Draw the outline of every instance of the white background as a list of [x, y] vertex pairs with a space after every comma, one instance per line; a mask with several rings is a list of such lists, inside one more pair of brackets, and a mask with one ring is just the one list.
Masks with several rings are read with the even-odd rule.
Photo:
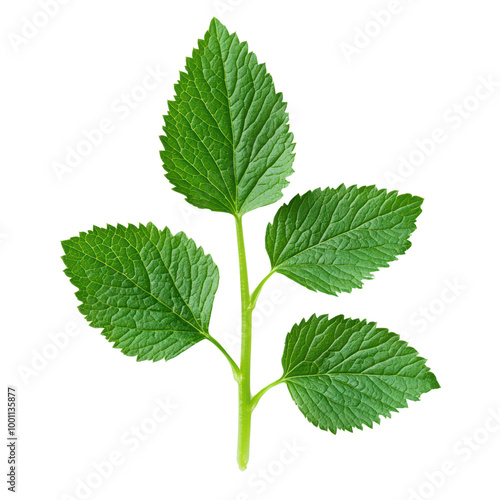
[[[38, 0], [2, 2], [1, 158], [0, 263], [2, 343], [2, 387], [16, 385], [19, 399], [19, 458], [18, 499], [83, 499], [82, 480], [93, 483], [88, 498], [245, 500], [320, 498], [390, 500], [499, 498], [500, 422], [498, 300], [498, 187], [500, 115], [500, 5], [496, 0], [306, 1], [277, 0], [167, 1], [69, 0], [44, 15]], [[159, 155], [162, 120], [180, 69], [214, 14], [241, 37], [267, 66], [289, 104], [291, 127], [297, 142], [294, 174], [282, 200], [316, 187], [375, 184], [422, 196], [426, 199], [409, 252], [358, 290], [337, 298], [311, 292], [275, 275], [265, 286], [255, 317], [253, 391], [278, 377], [285, 334], [295, 322], [316, 312], [366, 318], [403, 335], [428, 361], [443, 387], [373, 428], [334, 436], [311, 426], [297, 409], [283, 385], [266, 394], [253, 418], [251, 462], [246, 473], [239, 472], [235, 461], [237, 392], [226, 362], [212, 345], [204, 341], [169, 363], [138, 363], [118, 352], [78, 314], [74, 288], [63, 273], [61, 241], [99, 224], [152, 222], [175, 232], [183, 230], [212, 255], [222, 275], [211, 324], [212, 333], [237, 357], [239, 292], [234, 224], [230, 216], [192, 208], [165, 180]], [[281, 202], [244, 217], [252, 286], [256, 285], [269, 266], [264, 247], [264, 231]], [[69, 148], [76, 148], [104, 119], [108, 129], [78, 165], [60, 175]], [[155, 424], [156, 398], [169, 398], [176, 408], [165, 422]], [[93, 466], [120, 452], [123, 460], [101, 481]], [[150, 432], [134, 451], [129, 432], [141, 424]], [[416, 152], [418, 139], [428, 145], [426, 157]], [[398, 171], [404, 157], [419, 165]], [[481, 81], [494, 82], [488, 94]], [[7, 424], [2, 410], [2, 435]], [[156, 71], [157, 83], [146, 75]], [[430, 143], [435, 133], [441, 144]], [[76, 336], [67, 334], [76, 325]]]

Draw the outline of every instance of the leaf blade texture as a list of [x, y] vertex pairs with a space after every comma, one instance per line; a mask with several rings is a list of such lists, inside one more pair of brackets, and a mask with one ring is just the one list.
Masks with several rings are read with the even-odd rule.
[[425, 364], [426, 360], [418, 356], [417, 351], [400, 339], [398, 335], [365, 320], [349, 319], [340, 315], [330, 319], [326, 315], [318, 317], [314, 315], [309, 319], [295, 325], [287, 336], [282, 361], [284, 372], [283, 378], [293, 399], [306, 418], [317, 427], [335, 433], [340, 430], [362, 429], [364, 424], [372, 429], [373, 423], [380, 423], [380, 415], [390, 419], [391, 413], [407, 407], [407, 400], [418, 401], [422, 394], [439, 387], [436, 377]]
[[201, 340], [207, 337], [212, 306], [219, 279], [218, 270], [210, 255], [205, 255], [199, 247], [183, 233], [173, 235], [168, 228], [160, 230], [150, 223], [136, 227], [132, 225], [100, 228], [94, 226], [93, 230], [63, 242], [65, 271], [70, 280], [78, 289], [76, 296], [81, 302], [79, 309], [93, 327], [103, 329], [103, 335], [126, 355], [137, 356], [137, 361], [171, 359]]
[[169, 104], [164, 127], [165, 136], [160, 137], [165, 150], [160, 152], [168, 180], [174, 185], [174, 190], [183, 194], [188, 202], [198, 207], [240, 215], [274, 202], [281, 198], [283, 189], [289, 183], [286, 179], [293, 171], [293, 137], [289, 130], [288, 117], [281, 93], [276, 93], [273, 81], [264, 64], [258, 64], [255, 54], [248, 51], [247, 42], [240, 42], [235, 34], [230, 34], [225, 26], [214, 18], [204, 38], [187, 61], [186, 71], [181, 73], [179, 82], [175, 86], [176, 96]]
[[362, 280], [372, 278], [372, 273], [394, 261], [410, 247], [409, 237], [416, 227], [415, 222], [421, 211], [422, 198], [406, 194], [400, 195], [395, 191], [378, 190], [375, 186], [360, 187], [354, 186], [347, 188], [342, 184], [338, 188], [310, 191], [304, 195], [297, 195], [290, 202], [279, 209], [272, 224], [268, 225], [266, 232], [266, 248], [273, 270], [286, 276], [309, 289], [333, 295], [362, 287]]

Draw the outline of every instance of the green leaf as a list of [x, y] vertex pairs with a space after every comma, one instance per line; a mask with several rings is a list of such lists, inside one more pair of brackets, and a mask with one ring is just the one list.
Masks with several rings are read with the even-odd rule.
[[315, 190], [302, 196], [298, 195], [279, 209], [272, 224], [268, 225], [266, 233], [266, 247], [273, 271], [284, 275], [309, 289], [335, 295], [339, 292], [350, 292], [354, 288], [361, 288], [362, 280], [373, 278], [372, 273], [394, 261], [410, 247], [409, 236], [416, 229], [415, 221], [421, 210], [422, 198], [406, 194], [400, 195], [395, 191], [378, 190], [375, 186], [363, 187], [341, 185], [336, 189]]
[[137, 356], [137, 361], [171, 359], [208, 336], [208, 329], [214, 297], [218, 286], [219, 276], [217, 267], [209, 256], [182, 232], [173, 236], [167, 227], [162, 232], [150, 223], [146, 225], [97, 228], [63, 242], [65, 271], [70, 280], [79, 290], [75, 295], [82, 303], [78, 308], [94, 328], [103, 328], [103, 335], [126, 355]]
[[380, 416], [388, 417], [399, 408], [407, 408], [407, 400], [417, 401], [422, 394], [439, 387], [436, 377], [425, 364], [425, 359], [418, 357], [418, 353], [397, 335], [366, 321], [347, 319], [340, 315], [331, 319], [326, 315], [318, 317], [314, 316], [294, 326], [287, 336], [282, 361], [284, 372], [282, 379], [287, 385], [292, 398], [309, 421], [323, 429], [336, 433], [338, 429], [351, 431], [354, 427], [362, 429], [362, 425], [373, 426], [373, 422], [380, 423]]
[[186, 72], [181, 72], [179, 83], [175, 84], [176, 97], [169, 104], [164, 130], [166, 135], [161, 137], [164, 151], [160, 152], [168, 178], [176, 190], [186, 196], [188, 202], [198, 207], [240, 215], [274, 202], [282, 197], [282, 190], [288, 183], [286, 179], [293, 171], [293, 136], [289, 132], [288, 117], [281, 93], [276, 93], [272, 79], [264, 64], [258, 64], [255, 54], [248, 51], [247, 42], [240, 42], [235, 34], [229, 34], [225, 26], [214, 18], [204, 38], [187, 61]]

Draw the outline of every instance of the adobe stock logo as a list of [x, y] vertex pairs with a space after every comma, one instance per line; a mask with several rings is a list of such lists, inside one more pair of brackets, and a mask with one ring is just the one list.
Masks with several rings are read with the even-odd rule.
[[486, 76], [478, 75], [473, 90], [446, 108], [441, 115], [441, 122], [424, 136], [414, 140], [412, 148], [407, 154], [398, 155], [396, 167], [384, 171], [384, 179], [391, 187], [400, 186], [426, 164], [447, 141], [481, 110], [486, 102], [494, 98], [498, 93], [500, 86], [500, 80], [493, 73]]
[[446, 279], [438, 295], [427, 303], [419, 306], [417, 310], [409, 317], [409, 322], [411, 326], [416, 328], [419, 333], [424, 333], [429, 327], [433, 323], [446, 312], [448, 307], [455, 303], [460, 296], [467, 290], [467, 286], [457, 278], [452, 280]]
[[68, 4], [70, 0], [41, 0], [38, 2], [39, 8], [34, 14], [29, 17], [22, 17], [19, 32], [10, 32], [7, 36], [14, 53], [18, 53], [22, 47], [26, 45], [39, 34], [41, 30], [49, 24], [50, 20], [56, 17], [60, 10], [61, 6]]
[[468, 463], [486, 447], [490, 441], [496, 438], [500, 431], [500, 407], [490, 408], [482, 423], [471, 432], [466, 433], [456, 440], [451, 449], [451, 456], [442, 462], [434, 469], [423, 474], [425, 478], [417, 487], [409, 489], [407, 500], [428, 500], [436, 496], [437, 493], [444, 488], [453, 477], [458, 475], [464, 469], [466, 464]]
[[116, 471], [132, 460], [133, 455], [149, 440], [152, 435], [159, 431], [168, 420], [179, 410], [179, 406], [171, 402], [168, 397], [157, 397], [152, 411], [138, 422], [127, 429], [120, 435], [119, 441], [114, 448], [98, 460], [93, 460], [85, 472], [74, 480], [74, 484], [71, 493], [64, 493], [60, 496], [60, 500], [86, 500], [92, 497], [96, 491], [103, 486]]
[[371, 12], [371, 18], [365, 23], [354, 28], [354, 35], [350, 42], [342, 41], [339, 46], [347, 62], [350, 64], [355, 56], [360, 54], [371, 45], [375, 38], [381, 35], [382, 32], [391, 25], [395, 17], [404, 12], [405, 4], [413, 2], [410, 0], [404, 2], [401, 0], [389, 0], [385, 8], [380, 10]]
[[29, 385], [39, 377], [41, 373], [46, 371], [49, 366], [71, 345], [72, 339], [80, 335], [82, 328], [75, 322], [70, 322], [65, 325], [64, 329], [48, 334], [48, 339], [42, 346], [37, 349], [31, 349], [29, 362], [25, 363], [19, 364], [17, 370], [24, 384]]
[[294, 439], [288, 439], [282, 442], [282, 448], [276, 456], [266, 464], [258, 468], [248, 476], [245, 490], [239, 492], [234, 498], [234, 500], [253, 500], [263, 494], [277, 482], [282, 476], [286, 475], [288, 471], [302, 456], [307, 449]]
[[243, 3], [243, 0], [213, 0], [213, 7], [217, 14], [220, 19], [224, 19], [225, 14], [232, 12]]
[[95, 150], [101, 146], [109, 135], [115, 131], [120, 122], [127, 120], [134, 110], [144, 102], [154, 90], [158, 89], [165, 80], [169, 74], [158, 65], [154, 67], [147, 66], [139, 83], [120, 95], [110, 103], [111, 114], [100, 119], [92, 128], [84, 128], [72, 144], [65, 147], [64, 158], [59, 161], [53, 161], [51, 165], [53, 171], [59, 182], [63, 182], [68, 175], [72, 173], [83, 163], [85, 159], [93, 154]]

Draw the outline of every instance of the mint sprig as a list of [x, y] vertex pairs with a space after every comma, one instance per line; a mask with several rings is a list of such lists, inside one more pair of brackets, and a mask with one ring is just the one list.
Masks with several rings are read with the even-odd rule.
[[396, 334], [366, 321], [316, 315], [295, 325], [285, 339], [282, 377], [253, 394], [250, 381], [251, 362], [252, 314], [266, 281], [277, 272], [312, 290], [334, 295], [362, 287], [364, 281], [411, 248], [409, 239], [421, 210], [422, 198], [369, 186], [320, 189], [297, 196], [280, 208], [266, 230], [265, 246], [270, 259], [270, 271], [253, 291], [249, 285], [242, 215], [279, 200], [292, 172], [294, 144], [284, 103], [264, 65], [257, 62], [256, 56], [215, 18], [204, 38], [200, 41], [175, 87], [176, 96], [168, 105], [161, 153], [167, 178], [191, 205], [234, 215], [240, 271], [242, 333], [239, 365], [210, 332], [210, 318], [220, 276], [213, 259], [183, 233], [173, 235], [168, 228], [158, 229], [153, 224], [95, 228], [63, 242], [65, 271], [76, 288], [82, 314], [117, 348], [140, 361], [170, 360], [202, 340], [209, 340], [228, 360], [238, 387], [239, 410], [237, 461], [243, 471], [249, 460], [251, 416], [263, 395], [271, 388], [284, 383], [301, 412], [317, 427], [334, 432], [371, 426], [439, 385], [422, 357]]

